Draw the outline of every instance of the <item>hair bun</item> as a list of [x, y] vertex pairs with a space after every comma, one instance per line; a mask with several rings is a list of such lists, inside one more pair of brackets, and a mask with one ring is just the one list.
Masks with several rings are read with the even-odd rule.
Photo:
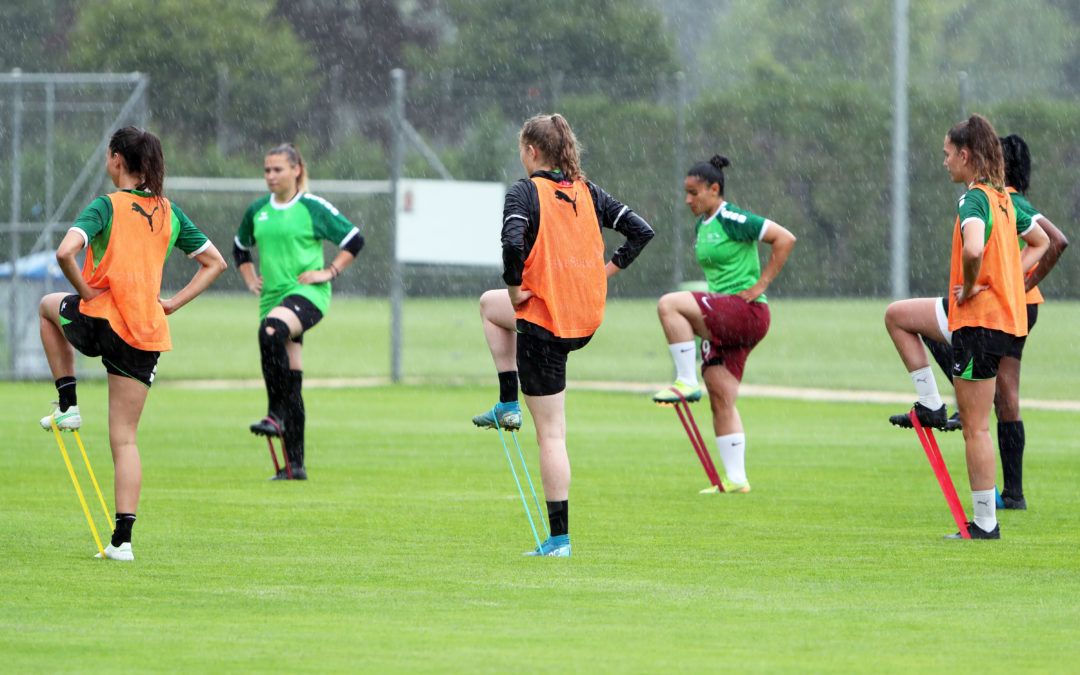
[[720, 170], [731, 165], [730, 160], [722, 155], [717, 154], [712, 157], [709, 161], [711, 165]]

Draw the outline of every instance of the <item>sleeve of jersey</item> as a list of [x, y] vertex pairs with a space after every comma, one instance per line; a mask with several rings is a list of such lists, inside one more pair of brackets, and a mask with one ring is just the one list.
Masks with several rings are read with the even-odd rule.
[[175, 242], [175, 246], [180, 249], [190, 258], [198, 255], [207, 249], [211, 244], [208, 238], [198, 229], [178, 206], [172, 203], [172, 211], [174, 223], [174, 227], [178, 228], [178, 233]]
[[108, 197], [103, 195], [97, 198], [80, 213], [69, 230], [75, 230], [84, 236], [84, 249], [93, 238], [102, 232], [111, 220], [112, 214], [111, 202]]
[[246, 209], [238, 231], [234, 240], [235, 247], [241, 250], [246, 251], [256, 244], [254, 237], [254, 224], [255, 202]]
[[747, 211], [732, 209], [727, 214], [723, 214], [722, 225], [727, 235], [736, 241], [753, 242], [759, 241], [765, 232], [766, 219], [762, 217]]
[[988, 240], [992, 225], [990, 214], [989, 202], [985, 194], [979, 189], [972, 189], [967, 192], [958, 204], [958, 215], [962, 230], [965, 223], [970, 220], [978, 220], [984, 223], [985, 229], [984, 235]]
[[355, 255], [363, 248], [364, 240], [357, 227], [341, 214], [339, 210], [326, 200], [311, 194], [305, 194], [304, 202], [312, 216], [313, 233], [316, 238], [326, 240]]
[[612, 263], [621, 269], [628, 267], [638, 256], [655, 234], [650, 225], [641, 217], [596, 185], [588, 183], [601, 227], [607, 227], [613, 229], [626, 237], [626, 241], [616, 250], [611, 259]]
[[[505, 197], [501, 239], [503, 256], [503, 280], [509, 286], [517, 286], [521, 284], [525, 261], [531, 248], [527, 242], [534, 241], [539, 226], [538, 221], [539, 200], [534, 190], [530, 191], [529, 187], [534, 187], [529, 180], [520, 180], [511, 185]], [[531, 227], [533, 236], [527, 236]]]
[[1016, 229], [1019, 237], [1026, 235], [1031, 231], [1039, 216], [1030, 203], [1024, 200], [1022, 206], [1014, 201], [1014, 205], [1016, 217]]

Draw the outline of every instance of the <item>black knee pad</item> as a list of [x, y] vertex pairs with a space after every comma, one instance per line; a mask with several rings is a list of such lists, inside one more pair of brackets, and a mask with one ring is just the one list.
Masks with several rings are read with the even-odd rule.
[[289, 329], [287, 325], [283, 320], [273, 317], [267, 317], [260, 323], [258, 337], [260, 347], [263, 351], [272, 350], [280, 344], [283, 348], [289, 338]]

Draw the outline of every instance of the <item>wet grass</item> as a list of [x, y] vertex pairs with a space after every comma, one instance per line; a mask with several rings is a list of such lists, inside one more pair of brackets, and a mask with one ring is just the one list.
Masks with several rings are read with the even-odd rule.
[[[705, 477], [673, 413], [632, 394], [571, 391], [568, 396], [569, 442], [574, 471], [570, 518], [575, 556], [567, 560], [521, 558], [534, 543], [496, 434], [472, 428], [467, 418], [491, 404], [492, 387], [430, 385], [308, 390], [308, 483], [269, 483], [268, 449], [245, 430], [264, 405], [259, 390], [197, 390], [165, 385], [152, 390], [139, 435], [145, 474], [133, 565], [92, 560], [92, 540], [52, 437], [34, 428], [52, 389], [42, 384], [1, 384], [0, 539], [7, 558], [0, 597], [0, 649], [9, 672], [190, 671], [514, 672], [548, 667], [567, 672], [677, 672], [724, 669], [758, 672], [904, 672], [989, 671], [1007, 663], [1010, 672], [1063, 672], [1080, 658], [1080, 589], [1077, 413], [1028, 412], [1027, 512], [1003, 512], [1001, 542], [945, 542], [939, 537], [956, 529], [914, 435], [882, 424], [891, 407], [746, 398], [739, 407], [749, 432], [751, 494], [699, 496]], [[111, 484], [103, 386], [86, 381], [80, 387], [86, 444], [103, 485]], [[963, 486], [962, 441], [954, 435], [940, 437], [945, 459]], [[528, 418], [521, 441], [530, 459], [536, 456]]]

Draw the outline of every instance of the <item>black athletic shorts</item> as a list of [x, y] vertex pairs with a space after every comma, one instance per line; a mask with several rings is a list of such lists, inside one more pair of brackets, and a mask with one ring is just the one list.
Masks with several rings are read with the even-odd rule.
[[135, 379], [148, 387], [152, 385], [160, 352], [140, 350], [127, 344], [113, 330], [107, 319], [86, 316], [79, 311], [80, 295], [73, 294], [65, 297], [61, 302], [59, 312], [64, 333], [68, 341], [83, 354], [90, 357], [100, 357], [108, 373]]
[[1014, 349], [1016, 341], [1024, 339], [999, 330], [977, 327], [962, 327], [953, 332], [952, 340], [953, 378], [978, 381], [997, 377], [1000, 359]]
[[303, 333], [315, 326], [325, 316], [308, 298], [294, 293], [283, 298], [279, 306], [284, 307], [294, 312], [300, 321], [302, 330], [301, 334], [292, 340], [300, 345], [303, 341]]
[[531, 332], [521, 332], [520, 327], [517, 336], [517, 361], [519, 381], [522, 393], [531, 396], [544, 396], [556, 394], [566, 389], [566, 364], [569, 352], [582, 348], [590, 341], [592, 336], [580, 338], [564, 338], [536, 335]]
[[[1016, 338], [1011, 348], [1007, 351], [1005, 355], [1016, 359], [1021, 360], [1024, 347], [1026, 343], [1027, 336]], [[1038, 310], [1039, 304], [1027, 304], [1027, 316], [1028, 332], [1030, 333], [1037, 320]]]

